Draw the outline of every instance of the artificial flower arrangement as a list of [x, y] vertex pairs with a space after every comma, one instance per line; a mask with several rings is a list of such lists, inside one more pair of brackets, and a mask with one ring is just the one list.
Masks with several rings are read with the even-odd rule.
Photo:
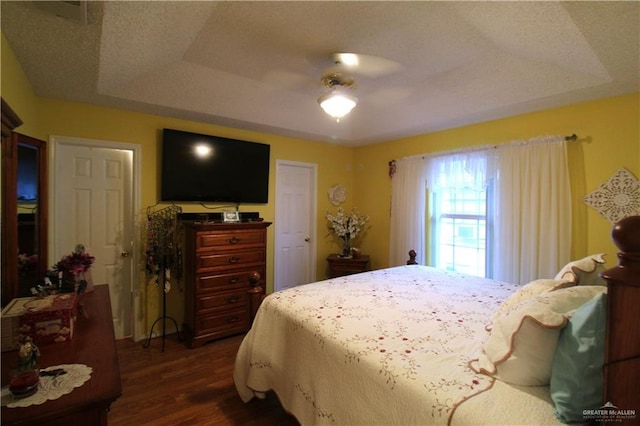
[[327, 211], [326, 217], [329, 223], [328, 226], [330, 233], [333, 233], [343, 241], [343, 248], [342, 257], [347, 257], [351, 255], [351, 240], [355, 239], [361, 233], [366, 230], [366, 226], [369, 220], [369, 216], [359, 213], [355, 206], [350, 212], [346, 212], [342, 207], [339, 207], [335, 214]]
[[77, 275], [88, 270], [95, 261], [95, 257], [86, 252], [83, 244], [77, 244], [73, 252], [62, 257], [60, 261], [53, 267], [54, 271], [73, 274], [73, 275]]
[[59, 285], [62, 291], [76, 291], [79, 293], [83, 292], [87, 287], [89, 279], [87, 273], [95, 261], [95, 257], [87, 253], [83, 244], [77, 244], [73, 252], [62, 257], [53, 267], [52, 273], [57, 275]]

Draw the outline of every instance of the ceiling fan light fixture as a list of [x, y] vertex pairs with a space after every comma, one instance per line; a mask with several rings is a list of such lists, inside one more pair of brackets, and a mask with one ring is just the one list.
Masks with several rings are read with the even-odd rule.
[[357, 98], [353, 96], [337, 91], [318, 97], [318, 102], [324, 111], [329, 115], [338, 121], [349, 113], [357, 104]]

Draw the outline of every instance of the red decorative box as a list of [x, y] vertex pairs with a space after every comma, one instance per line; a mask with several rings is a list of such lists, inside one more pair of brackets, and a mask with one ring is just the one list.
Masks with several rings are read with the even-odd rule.
[[30, 336], [36, 344], [42, 344], [67, 341], [71, 339], [73, 334], [74, 324], [77, 313], [77, 307], [78, 295], [75, 293], [64, 293], [41, 297], [35, 297], [23, 304], [25, 311], [20, 315], [18, 331], [20, 335]]

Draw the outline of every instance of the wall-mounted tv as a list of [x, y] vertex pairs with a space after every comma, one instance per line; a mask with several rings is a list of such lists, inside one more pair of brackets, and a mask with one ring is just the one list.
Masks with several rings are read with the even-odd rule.
[[161, 180], [161, 201], [225, 203], [236, 204], [263, 204], [268, 202], [269, 171], [270, 161], [270, 145], [163, 128], [162, 141]]

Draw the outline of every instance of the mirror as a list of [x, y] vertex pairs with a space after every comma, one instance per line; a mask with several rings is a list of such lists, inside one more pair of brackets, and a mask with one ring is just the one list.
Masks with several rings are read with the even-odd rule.
[[3, 100], [2, 105], [2, 268], [2, 307], [15, 297], [26, 297], [31, 295], [30, 289], [43, 279], [47, 266], [47, 227], [46, 146], [45, 142], [13, 131], [21, 122], [18, 117], [16, 127], [10, 127], [8, 117], [17, 117]]
[[31, 296], [31, 288], [43, 279], [47, 267], [46, 250], [46, 234], [42, 233], [46, 219], [42, 219], [46, 213], [42, 202], [45, 192], [43, 175], [46, 164], [45, 143], [16, 133], [17, 155], [16, 183], [17, 187], [17, 236], [18, 268], [18, 292], [17, 297]]

